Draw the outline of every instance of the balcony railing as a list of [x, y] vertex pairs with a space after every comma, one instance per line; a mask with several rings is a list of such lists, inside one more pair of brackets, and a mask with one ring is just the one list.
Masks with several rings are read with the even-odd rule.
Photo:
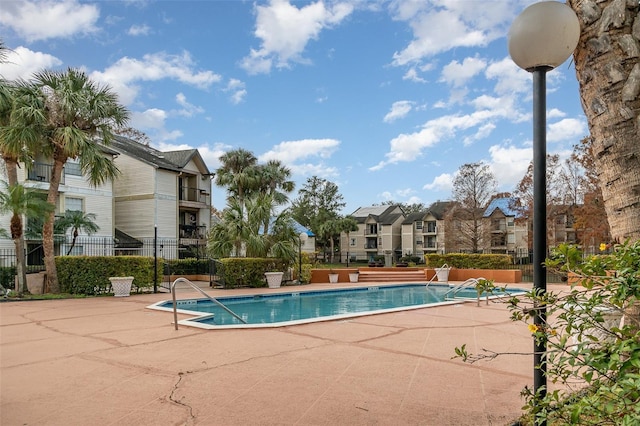
[[179, 198], [180, 201], [186, 201], [202, 203], [207, 203], [208, 198], [209, 194], [205, 190], [191, 187], [180, 187]]
[[[33, 162], [28, 172], [27, 180], [31, 181], [42, 182], [50, 182], [52, 177], [52, 173], [53, 165], [51, 164]], [[65, 173], [63, 168], [60, 181], [60, 185], [65, 183]]]
[[179, 225], [179, 232], [180, 238], [185, 239], [206, 239], [206, 226], [186, 225]]
[[368, 243], [364, 245], [365, 250], [376, 250], [378, 247], [376, 243]]

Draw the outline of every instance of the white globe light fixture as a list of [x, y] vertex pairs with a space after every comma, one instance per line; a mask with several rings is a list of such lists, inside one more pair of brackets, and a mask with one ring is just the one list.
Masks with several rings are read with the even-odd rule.
[[513, 22], [508, 35], [508, 50], [513, 61], [520, 67], [528, 71], [532, 71], [539, 67], [553, 69], [566, 61], [576, 48], [580, 34], [580, 24], [575, 12], [566, 4], [553, 1], [543, 1], [527, 7]]
[[[546, 291], [546, 271], [543, 264], [547, 253], [546, 174], [546, 73], [560, 65], [569, 58], [577, 46], [580, 35], [580, 23], [574, 11], [565, 4], [554, 1], [544, 1], [533, 4], [525, 9], [513, 22], [508, 35], [508, 50], [513, 61], [521, 68], [533, 74], [533, 287], [537, 295], [543, 295]], [[534, 366], [533, 375], [534, 382], [533, 391], [536, 399], [545, 398], [547, 389], [546, 372], [546, 339], [534, 339]], [[534, 324], [544, 328], [546, 321], [546, 306], [535, 306]], [[547, 421], [536, 416], [536, 425], [545, 425]]]

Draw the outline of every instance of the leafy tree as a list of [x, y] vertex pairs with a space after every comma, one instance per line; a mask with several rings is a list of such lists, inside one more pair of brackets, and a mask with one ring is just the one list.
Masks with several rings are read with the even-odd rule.
[[[295, 183], [289, 179], [291, 175], [291, 171], [278, 160], [269, 160], [266, 164], [257, 166], [257, 192], [270, 195], [274, 206], [282, 206], [289, 202], [288, 194], [295, 188]], [[266, 217], [263, 223], [264, 234], [269, 234], [270, 223], [271, 217]]]
[[483, 241], [482, 222], [483, 209], [484, 209], [494, 193], [497, 184], [488, 164], [482, 162], [465, 164], [461, 166], [454, 180], [453, 187], [453, 194], [454, 198], [459, 204], [459, 214], [461, 218], [459, 233], [463, 241], [463, 245], [468, 246], [474, 253], [479, 252]]
[[[0, 192], [0, 213], [9, 213], [12, 215], [10, 221], [10, 230], [11, 238], [15, 241], [23, 237], [23, 228], [21, 216], [32, 217], [39, 217], [44, 215], [54, 208], [39, 196], [37, 191], [27, 188], [19, 184], [10, 185], [3, 181], [1, 183], [3, 188]], [[18, 280], [16, 286], [16, 291], [20, 294], [28, 292], [26, 285], [26, 280], [22, 281]], [[22, 264], [24, 268], [24, 252], [22, 252]], [[19, 256], [18, 251], [15, 256]]]
[[[224, 210], [222, 220], [213, 226], [210, 232], [208, 244], [209, 253], [214, 257], [244, 256], [253, 257], [264, 257], [271, 256], [289, 260], [295, 260], [297, 237], [288, 213], [284, 212], [274, 216], [273, 196], [268, 194], [260, 194], [246, 200], [247, 215], [243, 215], [237, 199], [229, 198], [227, 206]], [[273, 219], [272, 226], [270, 233], [263, 232], [262, 228], [265, 218]], [[242, 250], [244, 246], [244, 254]]]
[[[92, 186], [97, 186], [117, 176], [118, 170], [112, 160], [103, 154], [102, 144], [109, 145], [116, 129], [124, 126], [128, 120], [128, 111], [118, 103], [117, 96], [108, 86], [97, 85], [82, 71], [71, 68], [63, 72], [42, 71], [35, 74], [30, 82], [20, 82], [19, 86], [22, 92], [21, 103], [14, 109], [10, 129], [13, 135], [30, 131], [39, 137], [43, 143], [41, 153], [53, 161], [48, 191], [47, 200], [53, 207], [57, 204], [59, 187], [64, 164], [69, 159], [78, 159], [82, 171]], [[54, 256], [54, 209], [47, 215], [43, 228], [43, 244], [49, 289], [53, 292], [60, 292]]]
[[405, 214], [414, 213], [424, 211], [428, 208], [422, 203], [410, 203], [412, 204], [404, 203], [400, 203], [393, 201], [385, 201], [380, 204], [383, 205], [399, 205]]
[[336, 184], [325, 179], [314, 176], [307, 179], [306, 184], [298, 191], [298, 197], [294, 200], [290, 209], [293, 218], [302, 225], [312, 230], [316, 236], [316, 240], [323, 248], [334, 243], [330, 240], [340, 233], [338, 225], [331, 222], [337, 221], [340, 217], [339, 212], [346, 204], [343, 199]]
[[599, 182], [596, 167], [596, 161], [593, 155], [592, 148], [592, 138], [587, 137], [582, 139], [580, 143], [575, 145], [569, 161], [575, 164], [579, 164], [584, 171], [583, 175], [581, 192], [582, 202], [574, 211], [575, 220], [574, 224], [579, 240], [585, 248], [586, 246], [596, 247], [603, 243], [611, 242], [611, 238], [608, 221], [602, 219], [607, 216], [602, 199], [602, 192], [599, 186]]
[[[338, 227], [340, 231], [346, 233], [346, 245], [348, 251], [349, 246], [350, 242], [350, 233], [358, 230], [359, 229], [357, 221], [351, 216], [347, 216], [340, 219]], [[349, 261], [348, 257], [349, 255], [347, 251], [347, 264]]]
[[221, 167], [217, 170], [215, 178], [217, 186], [226, 187], [229, 194], [228, 197], [235, 197], [239, 203], [239, 207], [243, 210], [245, 194], [255, 188], [257, 178], [254, 167], [257, 163], [257, 159], [254, 154], [242, 148], [230, 151], [220, 156]]
[[[7, 182], [10, 187], [18, 184], [17, 171], [18, 164], [21, 160], [27, 165], [31, 165], [30, 158], [31, 153], [39, 143], [39, 139], [32, 129], [26, 129], [20, 132], [10, 132], [11, 122], [17, 119], [16, 111], [17, 107], [23, 100], [23, 92], [20, 87], [0, 77], [0, 155], [4, 161], [7, 177]], [[22, 231], [19, 236], [13, 239], [16, 253], [16, 266], [17, 284], [19, 291], [26, 289], [25, 242]], [[0, 63], [6, 62], [6, 57], [8, 49], [0, 39]], [[17, 215], [15, 226], [22, 226], [22, 217]]]
[[295, 185], [290, 179], [291, 172], [280, 161], [272, 160], [264, 164], [257, 164], [257, 158], [249, 151], [242, 149], [226, 152], [220, 159], [222, 166], [218, 169], [216, 183], [228, 190], [227, 205], [221, 216], [221, 223], [213, 226], [209, 240], [209, 249], [212, 254], [219, 257], [226, 257], [232, 254], [238, 256], [244, 254], [254, 257], [274, 256], [288, 258], [294, 255], [294, 243], [295, 237], [286, 226], [286, 214], [277, 214], [277, 209], [288, 202], [288, 193], [292, 191]]
[[72, 242], [66, 254], [69, 255], [75, 246], [78, 235], [79, 237], [79, 232], [83, 232], [89, 235], [96, 233], [99, 229], [99, 226], [94, 222], [97, 216], [93, 213], [86, 213], [76, 210], [66, 210], [65, 215], [56, 221], [62, 232], [66, 234], [67, 230], [71, 229], [72, 237]]
[[[562, 208], [562, 202], [565, 198], [561, 174], [562, 166], [558, 155], [547, 154], [546, 198], [547, 204], [547, 240], [550, 241], [554, 227], [554, 221], [557, 214]], [[516, 187], [513, 194], [517, 201], [517, 208], [523, 217], [533, 218], [533, 162], [530, 162], [526, 173]], [[532, 246], [532, 233], [529, 233], [529, 245]]]

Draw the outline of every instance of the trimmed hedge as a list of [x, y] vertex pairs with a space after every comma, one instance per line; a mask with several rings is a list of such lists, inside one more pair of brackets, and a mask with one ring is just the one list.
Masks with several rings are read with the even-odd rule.
[[11, 266], [9, 267], [0, 267], [0, 284], [6, 289], [11, 290], [15, 288], [15, 284], [16, 266]]
[[252, 287], [267, 287], [267, 285], [264, 273], [277, 271], [285, 273], [289, 265], [288, 262], [277, 258], [225, 258], [219, 260], [223, 263], [225, 284], [225, 288]]
[[187, 258], [185, 259], [173, 259], [164, 261], [164, 275], [185, 275], [208, 274], [210, 267], [208, 259]]
[[462, 269], [509, 269], [512, 265], [512, 256], [504, 254], [478, 254], [456, 253], [448, 254], [426, 254], [425, 258], [427, 266], [433, 268], [440, 267], [445, 264], [451, 267]]
[[[111, 287], [109, 277], [124, 276], [134, 276], [132, 291], [139, 292], [144, 288], [153, 287], [154, 269], [154, 258], [139, 256], [60, 256], [55, 259], [60, 288], [62, 293], [93, 295], [108, 293]], [[162, 278], [163, 260], [158, 258], [158, 283]]]

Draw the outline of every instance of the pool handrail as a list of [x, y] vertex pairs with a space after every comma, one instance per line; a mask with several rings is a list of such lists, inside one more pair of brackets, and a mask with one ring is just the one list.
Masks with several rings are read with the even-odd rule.
[[455, 286], [445, 293], [444, 297], [446, 298], [450, 293], [453, 293], [452, 297], [455, 298], [455, 293], [463, 288], [466, 288], [471, 287], [476, 288], [477, 285], [480, 280], [484, 280], [486, 279], [481, 277], [479, 278], [470, 278], [463, 282]]
[[180, 277], [173, 281], [171, 285], [171, 289], [173, 305], [174, 322], [175, 326], [175, 330], [178, 330], [177, 309], [176, 296], [175, 287], [178, 282], [184, 282], [191, 286], [194, 289], [201, 293], [205, 297], [218, 305], [234, 317], [240, 321], [244, 324], [248, 323], [247, 322], [215, 298], [211, 296], [206, 293], [196, 285], [189, 280], [183, 277]]
[[[428, 282], [427, 282], [425, 287], [428, 288], [429, 284], [433, 283], [434, 281], [437, 277], [437, 273], [434, 273], [434, 274]], [[447, 268], [450, 270], [451, 268], [446, 263], [442, 265], [441, 268]], [[437, 282], [441, 283], [440, 281]], [[438, 269], [440, 268], [435, 268]]]

